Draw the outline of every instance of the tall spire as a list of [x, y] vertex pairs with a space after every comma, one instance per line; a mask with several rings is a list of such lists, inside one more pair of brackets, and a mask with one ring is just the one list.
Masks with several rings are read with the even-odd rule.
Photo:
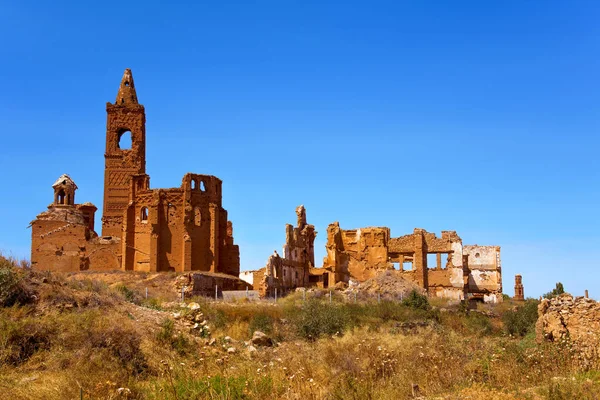
[[125, 70], [119, 89], [116, 100], [115, 105], [138, 104], [137, 96], [136, 94], [134, 82], [131, 70], [129, 68]]

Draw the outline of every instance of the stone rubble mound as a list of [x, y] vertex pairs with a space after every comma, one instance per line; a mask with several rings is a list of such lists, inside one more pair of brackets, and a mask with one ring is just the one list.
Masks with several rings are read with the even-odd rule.
[[543, 299], [538, 306], [538, 320], [536, 324], [536, 338], [538, 342], [549, 341], [573, 347], [576, 360], [585, 367], [598, 367], [600, 340], [600, 303], [588, 298], [576, 297], [566, 293], [551, 299]]
[[372, 278], [360, 283], [354, 281], [350, 281], [349, 287], [342, 292], [350, 298], [357, 294], [357, 297], [361, 298], [379, 296], [383, 300], [400, 300], [405, 297], [413, 291], [416, 291], [420, 294], [425, 294], [424, 290], [414, 283], [405, 279], [397, 271], [385, 270]]

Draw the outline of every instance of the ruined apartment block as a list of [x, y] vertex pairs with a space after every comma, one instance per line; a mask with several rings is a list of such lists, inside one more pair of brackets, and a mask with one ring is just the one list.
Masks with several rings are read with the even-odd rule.
[[326, 256], [320, 274], [324, 276], [322, 283], [322, 287], [330, 287], [340, 282], [348, 283], [350, 280], [362, 282], [375, 276], [385, 270], [393, 269], [405, 279], [412, 281], [428, 291], [430, 296], [459, 300], [470, 299], [496, 303], [502, 301], [500, 246], [463, 246], [461, 238], [453, 231], [443, 231], [441, 238], [423, 229], [416, 228], [412, 234], [394, 238], [390, 237], [390, 229], [386, 227], [371, 227], [352, 230], [342, 230], [337, 222], [329, 225], [327, 232]]
[[[75, 204], [76, 185], [68, 175], [61, 176], [54, 184], [54, 202], [32, 222], [32, 267], [36, 269], [63, 271], [95, 270], [160, 271], [203, 271], [237, 276], [239, 272], [239, 247], [234, 244], [232, 225], [222, 204], [222, 182], [218, 177], [188, 173], [184, 176], [180, 187], [167, 189], [150, 189], [150, 177], [145, 172], [146, 160], [145, 108], [138, 101], [131, 70], [127, 69], [123, 75], [115, 103], [106, 105], [107, 117], [102, 238], [94, 230], [94, 214], [97, 208], [90, 203]], [[131, 136], [131, 148], [121, 148], [125, 135]]]

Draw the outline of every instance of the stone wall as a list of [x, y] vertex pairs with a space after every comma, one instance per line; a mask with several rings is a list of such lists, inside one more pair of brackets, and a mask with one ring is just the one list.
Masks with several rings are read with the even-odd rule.
[[551, 299], [543, 299], [538, 306], [538, 320], [536, 324], [536, 338], [538, 342], [548, 341], [572, 346], [577, 361], [584, 366], [597, 368], [600, 366], [598, 362], [600, 339], [600, 303], [588, 298], [580, 297], [574, 297], [569, 294], [563, 294]]

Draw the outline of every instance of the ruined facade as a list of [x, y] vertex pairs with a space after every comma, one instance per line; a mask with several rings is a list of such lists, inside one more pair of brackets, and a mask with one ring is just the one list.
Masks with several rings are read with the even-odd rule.
[[514, 295], [513, 299], [519, 301], [523, 301], [525, 300], [524, 293], [524, 288], [522, 282], [522, 276], [520, 275], [515, 275], [515, 282]]
[[265, 267], [256, 271], [241, 272], [240, 278], [253, 285], [254, 289], [259, 291], [261, 296], [273, 296], [276, 290], [281, 294], [299, 287], [309, 286], [309, 278], [310, 272], [314, 267], [314, 242], [316, 235], [315, 227], [307, 223], [305, 207], [301, 205], [296, 208], [297, 220], [297, 225], [286, 224], [286, 241], [283, 247], [283, 257], [275, 251], [269, 258]]
[[391, 237], [389, 227], [373, 227], [350, 230], [342, 230], [337, 222], [329, 225], [326, 248], [327, 252], [323, 265], [324, 287], [332, 286], [340, 282], [348, 283], [350, 280], [362, 282], [375, 276], [385, 270], [394, 270], [404, 278], [417, 284], [428, 292], [430, 296], [448, 298], [457, 300], [478, 299], [488, 302], [502, 302], [500, 251], [499, 246], [463, 246], [461, 238], [453, 231], [443, 231], [440, 239], [434, 234], [418, 228], [411, 234], [395, 238]]
[[[238, 276], [239, 272], [239, 247], [234, 244], [232, 225], [222, 204], [222, 182], [218, 177], [188, 173], [184, 176], [180, 187], [167, 189], [150, 189], [150, 176], [145, 171], [146, 158], [145, 109], [138, 101], [131, 70], [127, 69], [123, 76], [115, 103], [106, 103], [107, 117], [102, 238], [94, 232], [94, 213], [96, 209], [91, 203], [75, 204], [76, 184], [65, 174], [54, 185], [54, 203], [32, 223], [32, 267], [39, 269], [68, 271], [91, 270], [170, 271], [204, 271]], [[122, 148], [125, 136], [131, 136], [131, 148]]]

